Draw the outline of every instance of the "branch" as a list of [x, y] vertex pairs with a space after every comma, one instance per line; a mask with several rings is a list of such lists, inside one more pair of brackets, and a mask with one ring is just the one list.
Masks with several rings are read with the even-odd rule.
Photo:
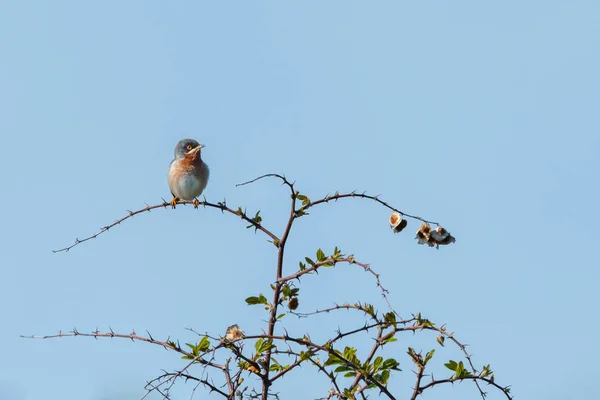
[[429, 388], [440, 384], [447, 383], [452, 383], [458, 381], [469, 380], [473, 380], [474, 382], [483, 381], [501, 390], [509, 400], [513, 399], [507, 391], [508, 387], [503, 387], [495, 383], [493, 379], [475, 376], [459, 378], [452, 378], [439, 380], [435, 380], [421, 387], [421, 392]]
[[321, 199], [315, 201], [311, 201], [299, 208], [296, 212], [300, 213], [320, 204], [327, 203], [332, 200], [335, 200], [347, 198], [360, 198], [372, 200], [382, 205], [387, 208], [400, 214], [405, 217], [411, 218], [426, 223], [434, 225], [441, 225], [437, 222], [429, 221], [418, 216], [411, 215], [403, 212], [400, 210], [393, 207], [386, 202], [383, 201], [378, 198], [380, 196], [374, 196], [368, 195], [364, 193], [358, 193], [354, 192], [344, 194], [340, 194], [337, 192], [333, 195], [328, 195]]
[[274, 173], [269, 173], [271, 174], [266, 174], [245, 182], [238, 184], [236, 184], [236, 187], [243, 186], [248, 184], [253, 183], [264, 178], [270, 177], [274, 177], [278, 178], [283, 181], [282, 182], [282, 186], [284, 184], [288, 186], [293, 194], [294, 193], [293, 182], [290, 182], [282, 175]]
[[[145, 208], [134, 211], [129, 211], [129, 214], [111, 224], [104, 227], [94, 234], [83, 239], [75, 239], [75, 242], [71, 245], [57, 250], [53, 250], [54, 253], [63, 252], [67, 252], [78, 245], [89, 240], [94, 239], [103, 233], [138, 214], [146, 212], [159, 208], [167, 208], [170, 204], [163, 200], [163, 203], [151, 206], [147, 205]], [[241, 209], [234, 210], [227, 207], [225, 201], [214, 204], [206, 201], [203, 201], [198, 203], [205, 208], [206, 207], [214, 208], [240, 217], [245, 221], [253, 225], [257, 229], [269, 236], [275, 244], [279, 242], [278, 237], [262, 226], [262, 224], [247, 216]], [[176, 204], [190, 205], [194, 205], [194, 201], [189, 201], [179, 200]]]
[[388, 290], [383, 287], [380, 281], [380, 275], [371, 269], [370, 265], [356, 261], [353, 255], [349, 255], [348, 257], [344, 257], [340, 253], [340, 257], [328, 257], [327, 259], [315, 263], [306, 269], [298, 271], [285, 277], [278, 278], [278, 283], [284, 283], [294, 279], [298, 279], [304, 275], [317, 271], [321, 267], [331, 267], [340, 262], [344, 262], [357, 265], [363, 268], [367, 272], [371, 273], [375, 277], [377, 286], [381, 289], [382, 295], [391, 310], [391, 304], [387, 298]]

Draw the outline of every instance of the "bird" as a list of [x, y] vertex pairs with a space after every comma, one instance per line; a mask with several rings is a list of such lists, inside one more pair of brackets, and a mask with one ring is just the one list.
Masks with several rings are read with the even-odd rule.
[[207, 185], [209, 177], [209, 167], [201, 160], [201, 149], [206, 146], [193, 139], [182, 139], [176, 145], [174, 151], [174, 159], [170, 164], [168, 171], [168, 185], [173, 196], [170, 204], [174, 209], [178, 200], [193, 200], [194, 207], [197, 208], [200, 203], [197, 198], [201, 195]]

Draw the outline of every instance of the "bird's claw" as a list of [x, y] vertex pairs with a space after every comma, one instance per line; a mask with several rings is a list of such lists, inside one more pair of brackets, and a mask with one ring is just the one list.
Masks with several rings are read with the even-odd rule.
[[196, 197], [193, 201], [193, 203], [192, 203], [195, 209], [197, 209], [200, 203], [198, 199]]
[[176, 208], [176, 205], [179, 199], [177, 197], [173, 197], [173, 198], [170, 202], [171, 207], [174, 209]]

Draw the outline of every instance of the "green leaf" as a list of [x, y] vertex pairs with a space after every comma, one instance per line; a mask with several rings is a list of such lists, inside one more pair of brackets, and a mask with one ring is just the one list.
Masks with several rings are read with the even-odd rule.
[[375, 372], [379, 370], [383, 362], [383, 357], [379, 356], [374, 360], [373, 365], [374, 369], [374, 373]]
[[306, 269], [306, 264], [305, 264], [301, 262], [299, 262], [299, 267], [300, 271], [302, 271]]
[[388, 370], [384, 370], [381, 375], [380, 382], [385, 385], [388, 381], [390, 376], [390, 371]]
[[262, 353], [272, 349], [276, 347], [275, 346], [273, 343], [273, 339], [268, 339], [263, 341], [262, 341], [260, 345], [257, 349], [257, 352]]
[[455, 374], [456, 378], [461, 378], [463, 374], [464, 370], [464, 365], [462, 361], [460, 361], [457, 366], [456, 371], [455, 369]]
[[287, 314], [283, 313], [277, 316], [277, 320], [279, 320], [285, 316]]
[[267, 304], [267, 300], [265, 296], [261, 294], [260, 293], [259, 297], [253, 296], [246, 298], [245, 301], [250, 305], [263, 304]]
[[256, 353], [260, 353], [259, 349], [260, 349], [264, 340], [261, 338], [257, 339], [257, 340], [255, 344], [255, 350], [258, 352]]
[[396, 327], [396, 316], [394, 312], [389, 312], [385, 314], [384, 315], [384, 321], [393, 325]]
[[197, 346], [200, 352], [204, 352], [208, 350], [210, 347], [210, 342], [208, 338], [208, 336], [204, 336]]
[[290, 291], [291, 291], [289, 286], [287, 284], [283, 286], [282, 291], [284, 296], [289, 297], [290, 295]]
[[342, 364], [343, 362], [339, 357], [333, 354], [329, 354], [329, 358], [325, 361], [324, 366], [328, 366]]
[[299, 193], [296, 197], [298, 200], [303, 201], [307, 199], [308, 198], [304, 195], [300, 194]]
[[435, 350], [433, 349], [427, 353], [423, 363], [424, 365], [424, 367], [433, 356], [435, 352]]
[[348, 377], [354, 377], [356, 374], [356, 372], [346, 372], [348, 373], [344, 374], [344, 377], [350, 378]]
[[315, 262], [310, 259], [311, 258], [305, 257], [306, 262], [310, 265], [313, 266], [315, 265]]
[[450, 370], [455, 372], [457, 368], [458, 364], [455, 361], [451, 360], [449, 362], [444, 364]]
[[400, 365], [399, 364], [395, 359], [391, 358], [389, 358], [383, 362], [381, 369], [387, 370], [388, 369], [398, 369], [396, 368]]
[[348, 360], [353, 361], [355, 358], [356, 360], [356, 354], [357, 350], [355, 348], [351, 347], [345, 347], [344, 352], [344, 357]]
[[301, 351], [300, 354], [300, 361], [305, 361], [310, 359], [313, 354], [313, 353], [309, 351], [307, 352]]
[[333, 371], [337, 373], [341, 372], [354, 371], [354, 369], [346, 365], [342, 365], [338, 367]]
[[318, 261], [323, 261], [327, 258], [326, 257], [323, 251], [319, 248], [317, 251], [316, 256]]
[[398, 340], [396, 337], [392, 336], [391, 336], [387, 338], [383, 341], [383, 344], [394, 342]]

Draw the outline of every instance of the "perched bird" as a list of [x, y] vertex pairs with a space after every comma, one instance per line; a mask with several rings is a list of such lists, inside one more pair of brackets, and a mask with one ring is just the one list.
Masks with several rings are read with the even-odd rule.
[[175, 159], [170, 163], [168, 174], [168, 184], [173, 197], [169, 204], [174, 208], [178, 200], [194, 200], [194, 207], [197, 208], [200, 202], [195, 198], [201, 195], [207, 184], [209, 177], [209, 167], [201, 160], [201, 149], [205, 146], [192, 139], [183, 139], [177, 143], [174, 152]]

